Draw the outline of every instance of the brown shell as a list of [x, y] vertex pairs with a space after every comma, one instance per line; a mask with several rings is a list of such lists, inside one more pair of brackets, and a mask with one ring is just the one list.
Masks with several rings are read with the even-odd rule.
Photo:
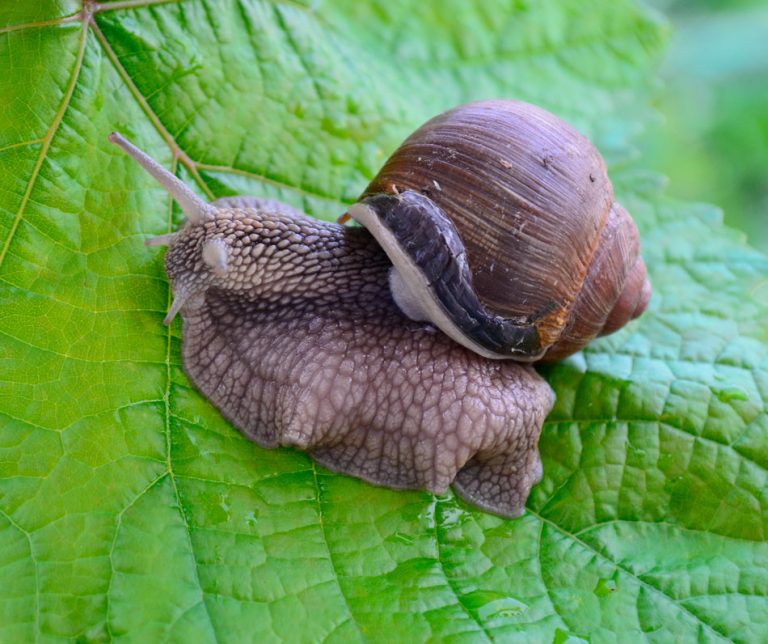
[[[542, 310], [552, 311], [536, 324], [543, 346], [550, 346], [546, 359], [557, 359], [578, 350], [598, 334], [612, 331], [643, 312], [651, 291], [639, 253], [638, 234], [634, 222], [622, 207], [613, 201], [613, 190], [601, 156], [589, 140], [565, 122], [539, 107], [518, 101], [494, 100], [467, 104], [438, 115], [416, 130], [392, 155], [361, 196], [414, 190], [430, 198], [453, 221], [464, 243], [476, 293], [487, 309], [504, 317], [531, 316]], [[633, 291], [622, 295], [626, 283]], [[612, 311], [618, 301], [619, 311]]]

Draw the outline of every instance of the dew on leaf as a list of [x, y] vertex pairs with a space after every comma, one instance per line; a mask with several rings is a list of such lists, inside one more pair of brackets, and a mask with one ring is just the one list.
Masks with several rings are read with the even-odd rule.
[[525, 612], [528, 608], [527, 604], [515, 598], [496, 591], [484, 590], [477, 590], [470, 593], [463, 598], [464, 605], [475, 613], [479, 619], [485, 623], [490, 624], [495, 620], [506, 620], [521, 614]]
[[748, 394], [738, 387], [730, 387], [717, 391], [716, 394], [719, 400], [723, 402], [729, 402], [733, 400], [745, 401], [749, 399]]
[[415, 538], [411, 535], [397, 531], [394, 535], [394, 539], [398, 541], [407, 545], [414, 544]]
[[615, 579], [610, 578], [608, 579], [604, 579], [600, 578], [594, 590], [595, 595], [600, 596], [605, 596], [615, 592], [618, 590], [618, 585]]

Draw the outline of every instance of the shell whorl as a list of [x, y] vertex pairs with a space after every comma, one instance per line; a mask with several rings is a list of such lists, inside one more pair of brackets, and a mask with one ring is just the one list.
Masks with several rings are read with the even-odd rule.
[[566, 323], [558, 339], [549, 349], [542, 359], [546, 361], [558, 360], [579, 350], [595, 337], [612, 333], [642, 313], [647, 306], [651, 291], [644, 263], [639, 254], [639, 238], [637, 229], [632, 219], [621, 205], [614, 202], [601, 235], [582, 287], [568, 314]]
[[[623, 324], [630, 318], [625, 313], [611, 312], [622, 295], [622, 312], [633, 301], [637, 310], [642, 296], [623, 295], [622, 290], [638, 260], [639, 247], [636, 226], [624, 209], [613, 200], [613, 190], [601, 155], [586, 137], [549, 112], [524, 102], [498, 100], [466, 104], [439, 115], [420, 127], [396, 150], [360, 197], [415, 191], [429, 198], [456, 226], [464, 244], [476, 295], [490, 312], [509, 319], [533, 318], [543, 309], [550, 312], [536, 324], [543, 347], [550, 347], [544, 359], [556, 359], [578, 350], [592, 338], [606, 331], [610, 313], [610, 325]], [[644, 274], [637, 285], [649, 295], [651, 289]]]

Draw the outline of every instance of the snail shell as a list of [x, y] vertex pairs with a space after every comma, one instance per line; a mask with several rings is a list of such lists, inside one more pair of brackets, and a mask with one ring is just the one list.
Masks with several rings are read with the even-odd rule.
[[596, 336], [611, 333], [645, 311], [652, 291], [639, 250], [638, 231], [630, 215], [615, 200], [604, 162], [592, 143], [568, 124], [540, 107], [517, 101], [497, 100], [467, 104], [438, 115], [419, 128], [394, 152], [348, 213], [372, 232], [395, 265], [389, 280], [395, 300], [409, 318], [430, 320], [464, 346], [491, 358], [557, 360], [578, 350]]

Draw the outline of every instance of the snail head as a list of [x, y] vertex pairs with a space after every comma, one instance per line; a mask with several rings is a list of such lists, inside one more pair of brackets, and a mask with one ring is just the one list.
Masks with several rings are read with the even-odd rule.
[[187, 301], [214, 285], [223, 288], [236, 287], [241, 280], [233, 279], [231, 257], [237, 255], [242, 246], [237, 240], [247, 228], [236, 224], [237, 210], [219, 208], [200, 199], [187, 185], [118, 133], [114, 132], [108, 136], [109, 141], [122, 148], [165, 188], [179, 204], [186, 216], [186, 221], [179, 231], [151, 238], [144, 243], [149, 246], [168, 246], [165, 261], [166, 270], [172, 285], [174, 300], [164, 321], [168, 325]]

